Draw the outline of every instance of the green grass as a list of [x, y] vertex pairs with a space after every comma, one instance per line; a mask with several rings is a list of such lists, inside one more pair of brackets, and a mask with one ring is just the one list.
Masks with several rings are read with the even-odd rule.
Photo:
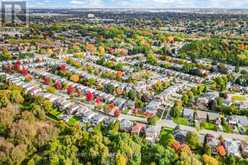
[[172, 134], [173, 133], [173, 129], [171, 128], [166, 128], [168, 127], [164, 128], [163, 128], [161, 132], [161, 134], [166, 134], [171, 133]]
[[78, 118], [74, 117], [72, 117], [72, 119], [71, 117], [67, 123], [71, 126], [73, 126], [79, 123], [80, 121]]
[[226, 124], [224, 124], [223, 126], [222, 124], [223, 130], [224, 132], [228, 133], [232, 133], [232, 128]]
[[121, 112], [124, 114], [128, 114], [129, 110], [130, 109], [126, 109]]
[[48, 112], [47, 117], [53, 120], [58, 120], [58, 117], [50, 113], [49, 114]]
[[189, 122], [187, 118], [181, 117], [177, 117], [179, 118], [174, 118], [173, 120], [176, 124], [183, 125], [189, 125]]
[[207, 129], [210, 130], [217, 130], [216, 127], [216, 125], [212, 123], [204, 122], [200, 124], [201, 128]]
[[50, 112], [50, 114], [57, 117], [63, 113], [59, 111], [54, 109], [54, 110]]
[[234, 95], [233, 97], [232, 95], [232, 100], [233, 102], [240, 101], [241, 101], [241, 102], [246, 100], [246, 96], [238, 95]]

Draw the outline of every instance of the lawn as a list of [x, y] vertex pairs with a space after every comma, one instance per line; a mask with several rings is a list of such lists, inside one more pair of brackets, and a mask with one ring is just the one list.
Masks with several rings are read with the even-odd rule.
[[73, 126], [81, 122], [80, 121], [77, 117], [72, 117], [72, 119], [71, 117], [67, 123], [71, 126]]
[[166, 128], [168, 127], [164, 128], [163, 128], [161, 132], [161, 135], [164, 134], [172, 133], [171, 134], [173, 133], [173, 129], [171, 128]]
[[55, 109], [49, 112], [49, 113], [57, 118], [59, 118], [57, 117], [63, 113], [59, 111]]
[[217, 130], [216, 127], [216, 125], [212, 123], [206, 122], [204, 122], [200, 124], [201, 128], [207, 129], [210, 130]]
[[223, 126], [222, 124], [223, 130], [224, 132], [228, 133], [232, 133], [232, 128], [226, 124], [224, 124]]
[[232, 101], [235, 102], [241, 102], [246, 101], [247, 97], [246, 99], [246, 96], [238, 95], [233, 95], [232, 97]]
[[189, 122], [187, 118], [181, 117], [177, 117], [179, 118], [174, 118], [173, 120], [176, 124], [183, 125], [189, 125]]
[[124, 114], [129, 114], [127, 113], [131, 110], [128, 109], [126, 109], [121, 112]]

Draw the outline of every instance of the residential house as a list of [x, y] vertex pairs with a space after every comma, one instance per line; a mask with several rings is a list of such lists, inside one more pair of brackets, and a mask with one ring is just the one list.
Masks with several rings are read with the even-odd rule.
[[173, 134], [176, 140], [182, 144], [184, 144], [186, 141], [186, 133], [188, 132], [180, 130], [179, 126], [178, 128], [177, 126], [173, 132]]
[[241, 141], [241, 153], [244, 158], [248, 158], [248, 142], [246, 141]]
[[131, 132], [133, 134], [138, 134], [139, 136], [140, 133], [145, 131], [146, 125], [141, 123], [137, 123], [132, 127]]
[[183, 117], [185, 117], [189, 119], [191, 121], [193, 121], [193, 117], [194, 111], [193, 110], [188, 108], [184, 108], [183, 113]]
[[126, 131], [130, 131], [133, 125], [133, 122], [130, 121], [126, 119], [122, 119], [120, 122], [120, 130]]
[[99, 114], [94, 116], [90, 119], [91, 122], [96, 125], [105, 119], [105, 117], [103, 115]]
[[217, 138], [210, 134], [206, 134], [208, 135], [205, 135], [206, 141], [205, 141], [208, 146], [210, 147], [212, 152], [210, 153], [214, 154], [217, 154], [218, 150], [217, 152], [217, 147], [219, 143], [219, 140]]
[[239, 150], [240, 146], [240, 142], [233, 139], [225, 139], [225, 142], [224, 142], [226, 150], [227, 150], [227, 154], [229, 155], [233, 155], [239, 157], [240, 157], [240, 152]]
[[151, 141], [149, 142], [155, 143], [160, 134], [161, 128], [162, 127], [157, 126], [153, 126], [148, 128], [145, 130], [146, 138], [146, 140]]

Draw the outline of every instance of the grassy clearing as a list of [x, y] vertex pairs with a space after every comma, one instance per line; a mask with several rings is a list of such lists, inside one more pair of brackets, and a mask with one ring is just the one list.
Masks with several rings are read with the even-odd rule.
[[217, 130], [216, 125], [212, 123], [206, 122], [204, 122], [200, 124], [201, 128], [207, 129], [210, 130]]
[[247, 97], [246, 96], [238, 95], [233, 95], [232, 97], [232, 101], [235, 102], [241, 102], [246, 101]]
[[67, 123], [71, 126], [73, 126], [79, 123], [81, 121], [76, 117], [72, 117], [72, 119], [71, 117]]
[[179, 118], [174, 118], [173, 120], [176, 124], [183, 125], [189, 125], [189, 122], [187, 118], [181, 117], [177, 117]]

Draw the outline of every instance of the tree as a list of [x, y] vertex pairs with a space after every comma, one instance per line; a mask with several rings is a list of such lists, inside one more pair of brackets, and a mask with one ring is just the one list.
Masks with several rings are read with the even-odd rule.
[[35, 123], [35, 117], [32, 112], [27, 111], [23, 111], [21, 114], [21, 118], [27, 122], [32, 125], [33, 124]]
[[96, 79], [92, 78], [90, 78], [87, 80], [87, 84], [91, 87], [95, 85], [96, 83]]
[[64, 71], [65, 73], [67, 69], [67, 65], [65, 64], [60, 64], [58, 67], [58, 69], [59, 71], [64, 73]]
[[70, 77], [70, 80], [76, 83], [79, 82], [79, 78], [80, 79], [78, 75], [74, 74]]
[[11, 157], [14, 163], [18, 165], [22, 163], [22, 161], [26, 158], [27, 146], [28, 145], [20, 144], [18, 145], [13, 149], [11, 153]]
[[20, 104], [24, 102], [24, 100], [23, 96], [22, 96], [20, 91], [16, 90], [12, 90], [10, 94], [10, 100], [13, 104], [14, 103]]
[[155, 91], [158, 92], [162, 91], [163, 89], [163, 85], [161, 81], [159, 79], [154, 86]]
[[141, 145], [138, 143], [139, 139], [133, 140], [129, 133], [123, 133], [121, 134], [116, 134], [111, 137], [110, 136], [110, 140], [114, 143], [112, 143], [113, 149], [112, 147], [113, 151], [114, 151], [118, 153], [119, 152], [126, 156], [127, 160], [128, 160], [127, 164], [141, 164]]
[[205, 154], [202, 156], [202, 157], [204, 164], [211, 165], [219, 165], [219, 162], [214, 158]]
[[42, 125], [37, 128], [37, 132], [36, 137], [34, 141], [34, 145], [38, 148], [49, 143], [52, 139], [58, 137], [59, 130], [56, 127], [55, 128], [53, 123], [48, 122], [47, 124], [46, 122], [46, 126], [42, 126]]
[[62, 84], [60, 80], [56, 80], [55, 84], [55, 88], [59, 90], [63, 89], [62, 88]]
[[102, 98], [98, 97], [96, 99], [96, 106], [99, 106], [101, 103], [101, 99]]
[[194, 66], [195, 65], [191, 63], [187, 63], [185, 64], [184, 64], [182, 69], [183, 69], [184, 72], [189, 73], [192, 69], [193, 71]]
[[86, 95], [86, 100], [90, 102], [93, 101], [94, 97], [94, 94], [91, 92], [87, 92]]
[[29, 124], [28, 122], [23, 120], [20, 120], [16, 123], [12, 124], [10, 131], [10, 138], [13, 139], [14, 143], [19, 144], [31, 144], [33, 139], [34, 138], [36, 134], [36, 130], [34, 126]]
[[0, 124], [5, 128], [9, 128], [11, 126], [15, 116], [16, 111], [15, 113], [14, 108], [15, 107], [13, 107], [9, 105], [8, 107], [1, 109], [0, 110]]
[[154, 54], [151, 54], [147, 55], [147, 62], [150, 64], [154, 65], [158, 63], [156, 56]]
[[45, 85], [50, 85], [51, 81], [50, 78], [45, 76], [43, 79]]
[[128, 91], [127, 95], [129, 99], [134, 100], [135, 100], [136, 96], [137, 98], [137, 94], [136, 90], [132, 89]]
[[187, 94], [184, 94], [182, 98], [183, 104], [183, 105], [187, 105], [189, 102], [189, 98]]
[[53, 93], [56, 93], [56, 88], [52, 87], [48, 87], [47, 90], [47, 92], [55, 94]]
[[92, 44], [86, 44], [85, 46], [86, 50], [93, 54], [93, 56], [96, 52], [96, 47]]
[[126, 165], [127, 163], [127, 158], [125, 157], [126, 156], [120, 153], [117, 153], [115, 160], [116, 158], [116, 165]]
[[174, 142], [175, 144], [175, 140], [176, 141], [174, 136], [170, 133], [164, 132], [162, 131], [160, 135], [160, 144], [164, 146], [164, 147], [169, 146], [171, 146]]
[[102, 56], [105, 54], [105, 48], [103, 46], [99, 46], [98, 51], [99, 51], [99, 55]]
[[175, 118], [180, 117], [182, 113], [183, 109], [182, 102], [180, 101], [176, 101], [171, 111], [171, 116]]
[[7, 106], [10, 102], [8, 98], [7, 97], [7, 96], [2, 95], [2, 97], [0, 93], [0, 95], [1, 96], [0, 99], [0, 108], [7, 107]]
[[40, 106], [36, 104], [32, 104], [32, 111], [33, 113], [38, 119], [43, 120], [46, 118], [46, 114], [45, 114], [44, 110], [42, 110]]
[[179, 159], [176, 163], [176, 165], [202, 165], [202, 163], [197, 159], [195, 155], [186, 153], [187, 152], [180, 152]]
[[144, 103], [141, 101], [143, 100], [137, 99], [135, 101], [135, 107], [138, 108], [143, 108], [144, 107]]
[[75, 89], [74, 88], [71, 84], [67, 89], [67, 94], [70, 96], [73, 94]]
[[149, 117], [147, 120], [149, 125], [154, 125], [159, 121], [159, 117], [155, 115], [156, 116]]
[[153, 161], [156, 164], [163, 165], [174, 164], [176, 159], [176, 155], [174, 151], [172, 149], [164, 147], [163, 146], [159, 144], [154, 144], [156, 145], [148, 145], [142, 148], [142, 152], [144, 156], [143, 157], [143, 163], [148, 164], [152, 163]]
[[121, 111], [119, 110], [115, 110], [114, 115], [117, 119], [121, 114]]
[[90, 138], [84, 139], [82, 146], [85, 149], [80, 151], [83, 156], [83, 159], [92, 163], [93, 164], [106, 164], [109, 158], [109, 150], [107, 146], [105, 144], [106, 139], [104, 137], [101, 133], [102, 132], [95, 132], [95, 134], [91, 134]]
[[28, 69], [24, 68], [21, 70], [21, 74], [24, 76], [27, 76], [29, 74]]
[[225, 163], [229, 165], [236, 165], [237, 163], [237, 161], [234, 155], [230, 155], [225, 159]]
[[113, 94], [115, 90], [115, 87], [111, 84], [107, 84], [105, 87], [105, 91], [106, 93], [110, 93]]
[[1, 150], [0, 148], [1, 153], [0, 156], [1, 163], [9, 164], [6, 162], [9, 162], [9, 159], [12, 159], [10, 158], [11, 152], [15, 146], [11, 143], [8, 141], [4, 139], [6, 138], [0, 138], [0, 146]]
[[200, 147], [201, 143], [199, 137], [199, 135], [195, 132], [188, 132], [186, 136], [186, 140], [188, 144], [189, 144], [192, 149], [198, 149]]
[[125, 72], [120, 71], [117, 71], [116, 73], [116, 77], [117, 79], [121, 79], [123, 77], [124, 73]]
[[119, 63], [118, 63], [112, 68], [118, 71], [122, 71], [123, 69], [123, 64]]
[[15, 63], [15, 68], [17, 72], [18, 70], [18, 73], [21, 69], [21, 62], [19, 60]]
[[11, 54], [8, 50], [9, 49], [4, 48], [2, 51], [2, 55], [0, 57], [0, 61], [7, 60], [11, 60], [13, 58]]

